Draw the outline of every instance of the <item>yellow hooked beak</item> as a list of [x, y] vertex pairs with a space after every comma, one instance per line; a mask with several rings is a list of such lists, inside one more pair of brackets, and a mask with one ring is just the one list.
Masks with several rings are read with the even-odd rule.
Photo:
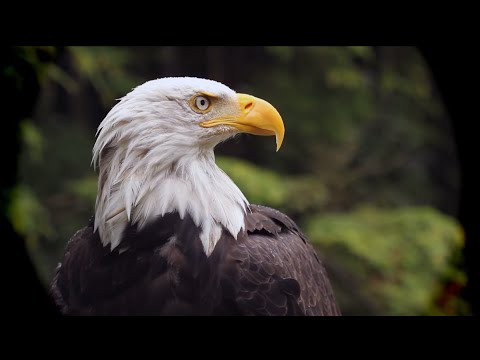
[[281, 117], [277, 110], [270, 104], [264, 100], [245, 94], [237, 94], [240, 112], [234, 116], [222, 117], [200, 123], [201, 126], [207, 128], [222, 125], [230, 125], [242, 132], [258, 135], [268, 136], [271, 135], [276, 135], [277, 152], [280, 148], [284, 138], [285, 128]]

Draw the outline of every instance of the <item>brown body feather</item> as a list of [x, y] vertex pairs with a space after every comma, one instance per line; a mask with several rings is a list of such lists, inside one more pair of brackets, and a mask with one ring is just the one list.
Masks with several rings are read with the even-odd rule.
[[182, 220], [176, 213], [166, 214], [138, 232], [135, 226], [128, 227], [118, 248], [112, 251], [107, 247], [103, 247], [97, 233], [93, 233], [93, 223], [76, 233], [69, 242], [62, 262], [58, 267], [50, 289], [51, 294], [63, 314], [74, 315], [340, 315], [327, 274], [313, 248], [291, 219], [276, 210], [261, 206], [251, 205], [251, 210], [245, 218], [246, 231], [239, 234], [236, 240], [226, 231], [209, 257], [205, 255], [199, 238], [200, 230], [188, 216]]

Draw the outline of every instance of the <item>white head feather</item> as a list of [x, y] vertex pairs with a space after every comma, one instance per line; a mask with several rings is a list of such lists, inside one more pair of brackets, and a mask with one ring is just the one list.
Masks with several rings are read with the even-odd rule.
[[[248, 202], [242, 193], [229, 177], [216, 165], [213, 150], [215, 145], [233, 135], [235, 131], [231, 127], [202, 128], [199, 123], [226, 112], [232, 114], [239, 109], [236, 93], [225, 85], [214, 81], [195, 78], [164, 78], [147, 82], [131, 91], [114, 106], [99, 126], [93, 152], [93, 164], [100, 169], [95, 214], [95, 231], [98, 229], [103, 246], [110, 244], [112, 250], [119, 245], [124, 229], [129, 221], [141, 228], [151, 221], [167, 213], [177, 211], [182, 219], [187, 212], [202, 230], [200, 237], [206, 254], [210, 255], [221, 235], [222, 226], [236, 238], [244, 225], [244, 217]], [[216, 95], [219, 105], [207, 114], [194, 111], [190, 105], [191, 98], [202, 92]]]

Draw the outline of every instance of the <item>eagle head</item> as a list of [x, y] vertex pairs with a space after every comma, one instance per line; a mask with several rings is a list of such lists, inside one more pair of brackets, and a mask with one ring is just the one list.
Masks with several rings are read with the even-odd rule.
[[149, 81], [135, 88], [115, 105], [98, 127], [96, 142], [93, 149], [93, 165], [99, 169], [99, 176], [95, 215], [95, 230], [99, 230], [103, 245], [110, 244], [112, 249], [119, 245], [127, 223], [137, 224], [139, 228], [158, 217], [170, 212], [176, 212], [183, 218], [187, 213], [202, 230], [201, 238], [206, 254], [211, 253], [223, 228], [236, 237], [243, 227], [243, 218], [249, 203], [236, 185], [215, 164], [213, 149], [219, 143], [239, 133], [276, 136], [277, 152], [282, 143], [285, 131], [282, 119], [277, 110], [268, 102], [250, 95], [237, 93], [225, 85], [215, 81], [197, 78], [183, 77], [179, 78], [165, 78]]

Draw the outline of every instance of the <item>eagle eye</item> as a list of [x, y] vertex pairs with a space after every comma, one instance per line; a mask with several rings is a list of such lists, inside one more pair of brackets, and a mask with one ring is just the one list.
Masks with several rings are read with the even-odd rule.
[[199, 95], [193, 98], [193, 108], [195, 111], [202, 112], [207, 112], [209, 109], [211, 105], [211, 102], [209, 98], [203, 95]]

